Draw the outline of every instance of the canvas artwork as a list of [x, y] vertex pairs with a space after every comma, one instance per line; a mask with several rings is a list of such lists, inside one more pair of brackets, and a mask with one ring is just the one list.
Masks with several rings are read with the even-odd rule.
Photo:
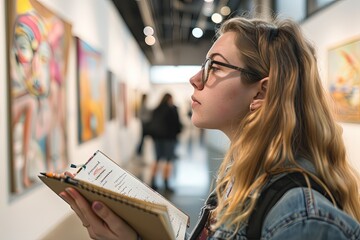
[[40, 171], [63, 171], [68, 164], [66, 122], [66, 77], [68, 61], [69, 46], [71, 39], [71, 25], [62, 19], [53, 12], [35, 0], [7, 0], [7, 35], [9, 96], [10, 134], [9, 138], [10, 156], [10, 196], [20, 194], [34, 186], [37, 180], [37, 176]]
[[336, 105], [336, 112], [339, 120], [345, 122], [360, 122], [360, 39], [357, 39], [330, 49], [328, 53], [328, 76], [330, 87], [330, 93]]
[[99, 136], [104, 132], [105, 122], [106, 88], [106, 72], [101, 53], [84, 41], [76, 37], [77, 53], [78, 77], [77, 81], [78, 85], [78, 136], [79, 144], [95, 138]]
[[117, 80], [115, 74], [111, 71], [109, 70], [107, 73], [107, 107], [108, 111], [107, 117], [108, 115], [108, 120], [114, 120], [116, 117], [116, 100]]
[[126, 83], [122, 82], [119, 83], [118, 92], [119, 110], [119, 115], [123, 117], [120, 118], [120, 126], [122, 127], [126, 127], [128, 126], [129, 116], [129, 112], [127, 94], [127, 87]]
[[132, 116], [136, 117], [134, 118], [139, 118], [139, 115], [141, 103], [141, 98], [143, 94], [142, 92], [137, 89], [133, 89], [131, 102], [132, 112]]

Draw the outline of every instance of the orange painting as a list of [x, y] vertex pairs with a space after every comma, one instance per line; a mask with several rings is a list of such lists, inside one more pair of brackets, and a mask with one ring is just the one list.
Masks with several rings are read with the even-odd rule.
[[335, 103], [338, 120], [345, 122], [360, 122], [360, 40], [354, 40], [333, 48], [328, 51], [328, 76], [330, 87], [330, 93]]
[[97, 137], [104, 132], [105, 122], [106, 86], [106, 73], [101, 53], [79, 38], [76, 38], [77, 48], [78, 79], [78, 134], [79, 144]]

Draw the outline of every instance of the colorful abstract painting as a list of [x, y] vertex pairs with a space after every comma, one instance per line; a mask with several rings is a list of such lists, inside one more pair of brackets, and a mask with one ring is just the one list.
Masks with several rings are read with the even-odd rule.
[[336, 47], [329, 50], [328, 55], [328, 75], [330, 87], [330, 92], [336, 105], [336, 110], [339, 121], [350, 122], [360, 122], [360, 39], [351, 41]]
[[106, 72], [101, 53], [79, 38], [76, 38], [77, 49], [78, 83], [78, 139], [80, 143], [90, 140], [99, 136], [104, 132], [105, 122], [106, 87]]
[[10, 134], [9, 138], [10, 154], [10, 186], [11, 196], [21, 193], [34, 186], [37, 181], [37, 176], [40, 171], [63, 171], [68, 165], [66, 122], [66, 77], [68, 61], [69, 47], [71, 40], [71, 25], [63, 20], [53, 12], [35, 0], [7, 0], [7, 40], [9, 75], [9, 98]]

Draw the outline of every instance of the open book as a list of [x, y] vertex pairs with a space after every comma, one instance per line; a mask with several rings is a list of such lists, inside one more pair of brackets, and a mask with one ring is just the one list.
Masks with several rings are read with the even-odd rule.
[[100, 151], [96, 151], [92, 157], [80, 168], [74, 178], [66, 177], [62, 177], [58, 174], [42, 173], [39, 177], [43, 182], [57, 194], [63, 191], [68, 187], [72, 187], [76, 189], [87, 199], [91, 202], [95, 201], [101, 201], [113, 210], [116, 214], [122, 218], [138, 232], [142, 239], [176, 240], [185, 238], [186, 230], [189, 225], [189, 217], [161, 195], [142, 182], [130, 173], [123, 169]]

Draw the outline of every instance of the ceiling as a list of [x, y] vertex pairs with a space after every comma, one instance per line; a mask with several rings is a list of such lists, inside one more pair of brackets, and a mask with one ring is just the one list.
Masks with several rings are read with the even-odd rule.
[[[112, 0], [140, 47], [152, 65], [167, 64], [175, 64], [170, 60], [175, 57], [168, 54], [174, 54], [174, 52], [168, 50], [175, 47], [180, 49], [176, 53], [182, 53], [181, 48], [196, 49], [202, 49], [202, 44], [206, 45], [206, 50], [211, 44], [214, 39], [216, 24], [212, 22], [211, 17], [204, 15], [204, 10], [208, 9], [211, 12], [219, 12], [221, 7], [227, 5], [231, 10], [231, 16], [240, 15], [245, 12], [249, 12], [252, 4], [252, 0], [213, 0], [213, 2], [207, 3], [203, 0]], [[158, 42], [152, 46], [147, 45], [144, 40], [145, 36], [143, 30], [146, 25], [152, 26], [155, 31], [154, 36]], [[204, 34], [199, 40], [191, 35], [191, 31], [197, 26], [203, 28]], [[176, 64], [187, 64], [183, 62], [176, 62]], [[202, 59], [204, 55], [200, 53]]]

